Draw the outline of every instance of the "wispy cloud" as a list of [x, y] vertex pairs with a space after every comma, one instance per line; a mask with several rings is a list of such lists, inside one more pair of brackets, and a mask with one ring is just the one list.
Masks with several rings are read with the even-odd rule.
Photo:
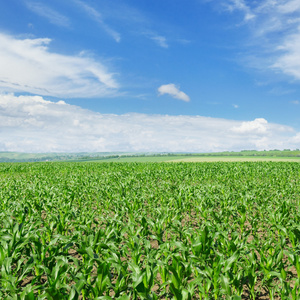
[[290, 101], [291, 104], [298, 105], [300, 104], [300, 101], [296, 100], [292, 101]]
[[[161, 48], [168, 48], [171, 40], [173, 43], [187, 44], [191, 42], [189, 40], [182, 38], [178, 38], [176, 29], [174, 29], [175, 34], [171, 34], [169, 29], [171, 25], [166, 26], [163, 21], [155, 20], [151, 19], [147, 14], [136, 7], [129, 4], [124, 1], [119, 2], [109, 1], [101, 1], [101, 9], [93, 7], [80, 0], [72, 0], [85, 10], [88, 15], [102, 26], [105, 26], [108, 32], [112, 35], [114, 34], [116, 40], [121, 40], [121, 34], [115, 31], [111, 31], [111, 27], [108, 27], [107, 22], [112, 22], [119, 25], [120, 31], [126, 30], [126, 34], [132, 34], [139, 37], [143, 37], [152, 41]], [[165, 28], [168, 27], [167, 34]]]
[[0, 90], [5, 91], [24, 91], [44, 95], [49, 95], [59, 97], [99, 97], [113, 95], [118, 87], [118, 84], [113, 76], [102, 63], [90, 57], [81, 55], [73, 56], [64, 55], [49, 51], [48, 46], [52, 40], [47, 38], [29, 39], [18, 39], [12, 36], [0, 33]]
[[70, 22], [69, 18], [65, 16], [41, 2], [36, 2], [29, 1], [25, 2], [28, 9], [29, 9], [40, 16], [46, 18], [49, 22], [58, 26], [67, 27], [69, 27], [71, 22]]
[[2, 130], [0, 137], [0, 151], [51, 152], [112, 151], [151, 151], [200, 152], [234, 150], [253, 149], [261, 150], [268, 149], [299, 148], [300, 132], [296, 132], [293, 128], [277, 124], [273, 124], [262, 118], [251, 121], [238, 121], [198, 116], [176, 116], [136, 114], [132, 113], [123, 115], [103, 114], [93, 112], [61, 101], [57, 102], [48, 101], [38, 96], [15, 96], [11, 94], [0, 95], [0, 126]]
[[190, 101], [190, 97], [186, 94], [184, 92], [180, 91], [179, 87], [178, 87], [174, 84], [171, 83], [166, 85], [161, 85], [158, 89], [159, 95], [162, 95], [167, 94], [173, 97], [174, 98], [185, 101], [185, 102], [189, 102]]
[[142, 31], [137, 31], [137, 35], [142, 36], [154, 42], [155, 42], [156, 46], [157, 44], [158, 46], [166, 49], [169, 48], [169, 44], [168, 39], [167, 37], [157, 33], [151, 30], [146, 30]]
[[255, 18], [255, 15], [250, 8], [245, 2], [244, 0], [228, 0], [228, 1], [224, 3], [226, 8], [231, 12], [236, 10], [241, 11], [244, 13], [244, 21], [246, 22], [251, 20]]
[[297, 0], [289, 0], [291, 1], [286, 1], [286, 3], [280, 4], [278, 6], [278, 10], [281, 12], [286, 14], [293, 13], [300, 10], [300, 2]]
[[93, 7], [80, 0], [72, 0], [76, 3], [96, 22], [100, 25], [103, 30], [109, 35], [117, 42], [120, 42], [121, 38], [121, 37], [120, 33], [119, 33], [113, 29], [107, 24], [104, 22], [104, 18], [100, 12], [98, 11]]
[[286, 74], [290, 75], [299, 80], [300, 80], [300, 28], [298, 33], [293, 34], [286, 37], [282, 44], [277, 46], [277, 50], [281, 52], [271, 67], [277, 70], [279, 70]]
[[249, 24], [249, 28], [252, 33], [247, 42], [249, 58], [253, 53], [250, 63], [254, 67], [271, 70], [289, 75], [300, 81], [300, 4], [299, 0], [287, 0], [283, 1], [275, 0], [249, 1], [241, 0], [225, 0], [226, 8], [232, 12], [239, 11], [243, 12], [245, 21], [252, 21], [250, 22], [244, 22], [244, 26]]
[[158, 35], [154, 35], [150, 38], [153, 40], [161, 47], [164, 48], [168, 48], [169, 46], [167, 42], [167, 41], [166, 37]]

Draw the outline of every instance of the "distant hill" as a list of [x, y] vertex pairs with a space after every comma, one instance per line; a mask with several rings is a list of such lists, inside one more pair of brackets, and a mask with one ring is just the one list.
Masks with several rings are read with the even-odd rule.
[[84, 153], [86, 152], [78, 153], [33, 153], [11, 152], [0, 152], [0, 162], [26, 162], [49, 161], [68, 161], [90, 159], [97, 157], [97, 159], [101, 158], [110, 157], [113, 155], [122, 155], [123, 153], [102, 152], [100, 153]]
[[281, 158], [290, 157], [300, 157], [300, 149], [294, 150], [284, 149], [286, 150], [271, 150], [267, 151], [245, 150], [238, 152], [222, 152], [200, 153], [157, 153], [149, 152], [145, 153], [135, 152], [95, 152], [91, 153], [87, 152], [73, 153], [33, 153], [11, 152], [0, 152], [0, 162], [27, 162], [50, 161], [79, 161], [110, 160], [114, 159], [116, 160], [124, 158], [151, 157], [159, 158], [177, 156], [188, 157], [228, 157], [232, 156], [237, 157], [283, 157]]

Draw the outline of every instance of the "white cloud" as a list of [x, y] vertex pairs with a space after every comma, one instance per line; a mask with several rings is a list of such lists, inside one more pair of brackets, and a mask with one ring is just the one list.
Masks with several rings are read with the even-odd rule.
[[[85, 11], [89, 17], [95, 21], [110, 35], [118, 42], [121, 40], [121, 34], [111, 28], [108, 24], [108, 22], [120, 25], [118, 27], [126, 30], [127, 34], [133, 34], [134, 36], [143, 37], [155, 42], [156, 45], [163, 48], [169, 48], [169, 42], [171, 41], [174, 43], [187, 44], [192, 42], [184, 38], [178, 38], [178, 33], [176, 28], [173, 28], [174, 34], [170, 34], [170, 24], [168, 24], [167, 29], [164, 21], [162, 22], [152, 20], [136, 7], [122, 1], [116, 4], [114, 1], [101, 1], [101, 9], [95, 9], [96, 5], [92, 7], [91, 5], [87, 4], [87, 1], [79, 0], [73, 0], [73, 2], [80, 6]], [[168, 36], [164, 35], [167, 31]]]
[[225, 3], [225, 5], [230, 12], [231, 10], [231, 12], [236, 10], [241, 11], [244, 13], [244, 21], [247, 22], [255, 18], [255, 15], [250, 8], [245, 2], [244, 0], [227, 0], [229, 1]]
[[29, 9], [42, 17], [46, 18], [49, 22], [58, 26], [69, 27], [70, 25], [70, 21], [67, 17], [63, 15], [51, 8], [42, 3], [38, 2], [33, 2], [29, 1], [25, 3]]
[[[249, 37], [247, 42], [243, 41], [243, 46], [247, 44], [248, 57], [252, 66], [256, 68], [272, 70], [291, 76], [296, 79], [300, 80], [300, 19], [300, 0], [267, 0], [257, 1], [235, 0], [224, 0], [225, 6], [231, 12], [239, 11], [243, 13], [244, 17], [244, 24], [249, 24], [249, 29], [252, 34]], [[245, 60], [245, 52], [243, 52], [243, 60]]]
[[113, 74], [108, 71], [101, 63], [90, 57], [79, 55], [75, 56], [59, 54], [50, 51], [48, 47], [52, 39], [47, 38], [25, 39], [18, 39], [14, 37], [0, 33], [0, 91], [23, 91], [43, 95], [49, 95], [59, 97], [73, 97], [77, 98], [84, 97], [99, 97], [113, 95], [118, 87], [118, 84], [114, 78]]
[[159, 95], [161, 95], [168, 94], [177, 99], [182, 100], [186, 102], [189, 102], [190, 100], [189, 96], [180, 90], [176, 85], [172, 84], [168, 84], [166, 85], [161, 85], [158, 89]]
[[300, 138], [300, 133], [287, 126], [269, 123], [263, 119], [246, 122], [198, 116], [178, 116], [135, 114], [135, 113], [120, 115], [96, 113], [64, 102], [50, 102], [39, 96], [15, 96], [11, 94], [0, 95], [0, 151], [50, 152], [111, 151], [168, 151], [199, 152], [253, 149], [261, 150], [270, 149], [299, 148]]
[[289, 102], [296, 105], [299, 105], [300, 103], [300, 101], [296, 100]]
[[282, 54], [278, 56], [277, 60], [276, 60], [272, 66], [274, 68], [280, 70], [285, 73], [292, 76], [300, 81], [300, 29], [299, 32], [293, 35], [289, 35], [283, 43], [279, 46], [277, 48]]
[[150, 38], [155, 41], [159, 46], [163, 48], [167, 48], [169, 47], [167, 41], [167, 39], [165, 37], [157, 35], [155, 35]]
[[168, 41], [166, 37], [156, 33], [150, 30], [146, 30], [144, 31], [140, 31], [139, 34], [146, 37], [147, 38], [153, 41], [159, 46], [166, 49], [170, 47], [169, 46]]
[[285, 13], [286, 14], [295, 12], [300, 10], [300, 4], [299, 0], [293, 0], [289, 1], [286, 1], [286, 3], [278, 5], [278, 9], [281, 13]]
[[103, 30], [113, 38], [116, 42], [120, 42], [121, 38], [121, 35], [104, 22], [104, 18], [103, 17], [96, 9], [91, 6], [80, 0], [72, 0], [76, 3], [95, 21], [101, 26]]
[[257, 118], [253, 121], [242, 122], [242, 124], [238, 126], [232, 128], [232, 131], [240, 133], [248, 133], [263, 134], [267, 132], [268, 128], [268, 121], [263, 118]]

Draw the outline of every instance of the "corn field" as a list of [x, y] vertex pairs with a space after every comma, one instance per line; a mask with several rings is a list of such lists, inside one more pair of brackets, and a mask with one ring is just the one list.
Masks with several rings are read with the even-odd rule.
[[219, 162], [215, 163], [6, 163], [0, 164], [0, 299], [125, 299], [300, 299], [300, 216], [299, 212], [300, 196], [300, 164], [281, 162]]

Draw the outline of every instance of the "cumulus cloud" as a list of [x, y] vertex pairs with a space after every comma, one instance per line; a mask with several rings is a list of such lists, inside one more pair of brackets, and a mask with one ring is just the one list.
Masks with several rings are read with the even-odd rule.
[[267, 132], [268, 128], [268, 121], [263, 118], [257, 118], [253, 121], [242, 122], [242, 124], [238, 126], [232, 128], [232, 129], [234, 132], [243, 133], [250, 133], [263, 134]]
[[175, 84], [169, 83], [171, 84], [161, 85], [158, 89], [159, 95], [162, 95], [167, 94], [177, 99], [182, 100], [186, 102], [188, 102], [190, 101], [190, 97], [186, 94], [184, 92], [180, 91], [179, 86], [178, 88]]
[[300, 136], [293, 128], [278, 124], [268, 123], [264, 118], [246, 122], [197, 116], [184, 116], [152, 115], [132, 113], [120, 115], [110, 114], [101, 114], [72, 105], [67, 104], [63, 101], [55, 102], [49, 101], [39, 96], [15, 96], [11, 94], [0, 95], [0, 151], [50, 152], [117, 151], [199, 152], [253, 149], [261, 150], [270, 149], [299, 148]]
[[51, 42], [50, 38], [18, 39], [12, 36], [0, 33], [0, 90], [5, 92], [12, 91], [23, 91], [35, 94], [56, 96], [57, 97], [73, 97], [77, 98], [84, 97], [99, 97], [113, 95], [118, 87], [118, 84], [114, 78], [114, 74], [109, 72], [105, 66], [91, 57], [80, 55], [65, 55], [51, 52], [48, 47]]

